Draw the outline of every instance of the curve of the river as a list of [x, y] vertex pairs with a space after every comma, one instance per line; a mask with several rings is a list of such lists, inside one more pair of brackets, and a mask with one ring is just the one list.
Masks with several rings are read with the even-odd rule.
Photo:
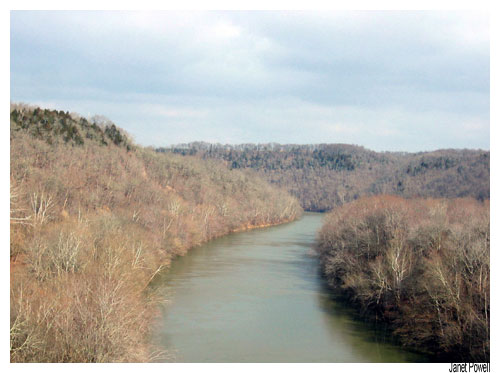
[[156, 339], [171, 354], [170, 361], [181, 362], [411, 362], [426, 361], [426, 357], [407, 351], [392, 343], [388, 334], [375, 330], [373, 325], [362, 322], [352, 315], [352, 310], [347, 309], [331, 297], [319, 275], [317, 259], [312, 253], [316, 233], [321, 226], [323, 214], [306, 213], [300, 220], [284, 225], [233, 234], [215, 240], [192, 250], [185, 256], [175, 260], [170, 270], [162, 278], [162, 291], [169, 301], [164, 307]]

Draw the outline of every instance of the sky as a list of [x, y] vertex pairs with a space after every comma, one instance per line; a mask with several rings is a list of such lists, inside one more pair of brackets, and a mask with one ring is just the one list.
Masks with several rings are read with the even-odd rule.
[[164, 146], [195, 141], [226, 143], [340, 143], [357, 144], [376, 151], [422, 151], [449, 148], [490, 149], [490, 42], [488, 14], [483, 12], [437, 11], [378, 11], [366, 12], [328, 11], [306, 12], [236, 11], [200, 12], [11, 11], [10, 16], [10, 102], [23, 102], [78, 113], [84, 116], [104, 115], [131, 134], [137, 143], [146, 146]]

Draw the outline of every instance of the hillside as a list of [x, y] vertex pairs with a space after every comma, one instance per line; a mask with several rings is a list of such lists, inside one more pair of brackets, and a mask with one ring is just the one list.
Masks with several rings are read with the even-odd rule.
[[11, 105], [10, 165], [11, 195], [11, 362], [90, 362], [147, 361], [154, 358], [148, 338], [155, 309], [154, 294], [149, 294], [148, 285], [157, 272], [169, 264], [172, 258], [210, 239], [238, 230], [283, 223], [297, 218], [302, 213], [298, 202], [284, 191], [270, 185], [249, 170], [229, 170], [215, 161], [185, 158], [174, 154], [163, 154], [135, 145], [119, 127], [103, 118], [86, 119], [74, 114], [19, 105]]
[[489, 199], [490, 156], [489, 151], [475, 150], [456, 150], [452, 149], [415, 153], [379, 152], [371, 151], [359, 146], [339, 144], [299, 145], [260, 144], [225, 145], [197, 142], [156, 149], [162, 153], [172, 153], [193, 156], [201, 158], [222, 160], [229, 169], [253, 169], [261, 176], [273, 184], [286, 189], [300, 200], [302, 206], [305, 210], [318, 211], [326, 211], [365, 195], [391, 194], [407, 197], [444, 197], [448, 198], [470, 196], [479, 200]]
[[364, 315], [379, 320], [384, 320], [404, 345], [433, 354], [448, 361], [490, 362], [490, 210], [489, 201], [480, 202], [471, 198], [439, 199], [405, 199], [393, 196], [373, 196], [361, 198], [332, 211], [325, 217], [323, 226], [318, 236], [318, 249], [322, 271], [332, 289], [362, 311]]

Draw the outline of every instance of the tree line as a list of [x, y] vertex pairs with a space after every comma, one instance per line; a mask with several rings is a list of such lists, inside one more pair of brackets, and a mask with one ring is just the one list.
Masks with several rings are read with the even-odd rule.
[[479, 200], [489, 199], [489, 174], [490, 156], [489, 151], [448, 149], [429, 152], [410, 153], [396, 152], [377, 152], [366, 149], [360, 146], [341, 144], [296, 145], [264, 144], [225, 145], [195, 142], [156, 149], [162, 153], [166, 152], [207, 159], [215, 159], [221, 161], [230, 169], [252, 169], [269, 182], [286, 189], [300, 200], [302, 207], [306, 210], [323, 212], [364, 196], [387, 194], [399, 195], [406, 198], [417, 197], [442, 197], [449, 198], [470, 196]]

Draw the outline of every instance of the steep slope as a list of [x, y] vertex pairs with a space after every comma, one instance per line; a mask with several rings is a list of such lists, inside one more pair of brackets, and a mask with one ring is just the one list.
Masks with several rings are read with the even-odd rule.
[[271, 186], [251, 172], [231, 171], [213, 161], [184, 158], [178, 155], [162, 154], [134, 145], [123, 131], [110, 122], [85, 119], [68, 113], [14, 105], [11, 112], [11, 362], [85, 362], [146, 361], [152, 358], [151, 349], [147, 344], [154, 308], [148, 286], [154, 275], [176, 255], [182, 255], [190, 248], [218, 236], [242, 229], [277, 224], [296, 219], [301, 212], [298, 202], [285, 192]]

